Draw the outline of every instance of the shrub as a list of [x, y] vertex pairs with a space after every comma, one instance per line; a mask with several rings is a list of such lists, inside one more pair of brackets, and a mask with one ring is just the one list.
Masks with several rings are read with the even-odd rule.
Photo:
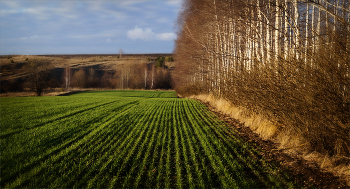
[[174, 62], [174, 61], [173, 57], [169, 56], [171, 57], [166, 57], [165, 60], [165, 62]]
[[156, 68], [159, 67], [163, 67], [164, 65], [164, 63], [165, 57], [157, 57], [156, 62], [156, 66], [155, 64]]

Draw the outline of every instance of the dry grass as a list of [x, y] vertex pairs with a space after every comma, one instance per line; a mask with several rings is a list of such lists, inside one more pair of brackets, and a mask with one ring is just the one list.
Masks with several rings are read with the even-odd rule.
[[222, 99], [217, 99], [212, 95], [206, 95], [200, 94], [202, 95], [192, 96], [192, 98], [198, 99], [202, 101], [210, 103], [211, 106], [216, 108], [218, 111], [228, 115], [233, 118], [241, 121], [253, 131], [258, 134], [264, 139], [270, 139], [274, 137], [276, 135], [277, 127], [268, 120], [259, 115], [255, 114], [248, 116], [247, 114], [247, 110], [243, 107], [237, 107], [233, 105], [228, 101], [221, 98]]
[[244, 125], [250, 128], [254, 132], [260, 135], [263, 139], [267, 140], [271, 140], [279, 144], [279, 149], [284, 151], [286, 153], [296, 155], [310, 162], [318, 164], [320, 168], [337, 176], [344, 178], [350, 187], [350, 166], [347, 157], [342, 157], [334, 156], [330, 157], [327, 153], [323, 154], [312, 150], [311, 147], [303, 136], [292, 131], [282, 126], [277, 124], [274, 120], [269, 120], [260, 115], [252, 113], [249, 114], [247, 109], [243, 107], [237, 107], [233, 105], [228, 101], [224, 99], [220, 98], [215, 98], [214, 95], [208, 94], [202, 94], [198, 95], [193, 95], [188, 98], [198, 99], [202, 101], [208, 103], [218, 111], [222, 113], [226, 114], [235, 119], [237, 119], [244, 123]]

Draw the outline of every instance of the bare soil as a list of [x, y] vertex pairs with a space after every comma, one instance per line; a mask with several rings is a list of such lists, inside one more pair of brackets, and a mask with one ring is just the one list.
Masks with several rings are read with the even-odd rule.
[[264, 140], [257, 134], [253, 132], [250, 128], [245, 126], [238, 120], [234, 119], [229, 116], [217, 111], [217, 110], [208, 103], [201, 101], [201, 103], [205, 105], [222, 120], [226, 122], [231, 128], [237, 130], [239, 135], [246, 141], [252, 145], [262, 149], [261, 154], [267, 159], [273, 162], [282, 170], [286, 172], [295, 180], [304, 187], [309, 188], [350, 188], [347, 185], [345, 180], [321, 169], [317, 164], [309, 162], [296, 155], [288, 154], [278, 148], [278, 144], [277, 144], [272, 141], [268, 140]]

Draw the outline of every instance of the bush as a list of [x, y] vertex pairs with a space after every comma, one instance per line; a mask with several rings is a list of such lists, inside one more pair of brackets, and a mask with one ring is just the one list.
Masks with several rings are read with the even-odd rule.
[[174, 62], [174, 61], [173, 57], [169, 56], [171, 57], [166, 57], [165, 60], [165, 62]]
[[155, 66], [156, 68], [161, 67], [165, 66], [164, 65], [164, 63], [165, 57], [157, 57]]
[[13, 59], [10, 59], [10, 63], [14, 63]]

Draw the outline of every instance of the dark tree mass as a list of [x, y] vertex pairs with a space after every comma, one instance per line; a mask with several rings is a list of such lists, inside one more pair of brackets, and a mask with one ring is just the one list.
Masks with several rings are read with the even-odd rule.
[[311, 146], [318, 151], [329, 154], [350, 155], [349, 137], [350, 125], [350, 80], [349, 76], [350, 52], [350, 9], [348, 0], [205, 0], [185, 0], [178, 18], [177, 25], [178, 37], [175, 50], [177, 63], [174, 78], [176, 91], [184, 96], [196, 94], [210, 93], [217, 97], [226, 99], [236, 106], [242, 106], [247, 108], [251, 114], [258, 114], [272, 120], [283, 129], [288, 129], [293, 134], [303, 136]]

